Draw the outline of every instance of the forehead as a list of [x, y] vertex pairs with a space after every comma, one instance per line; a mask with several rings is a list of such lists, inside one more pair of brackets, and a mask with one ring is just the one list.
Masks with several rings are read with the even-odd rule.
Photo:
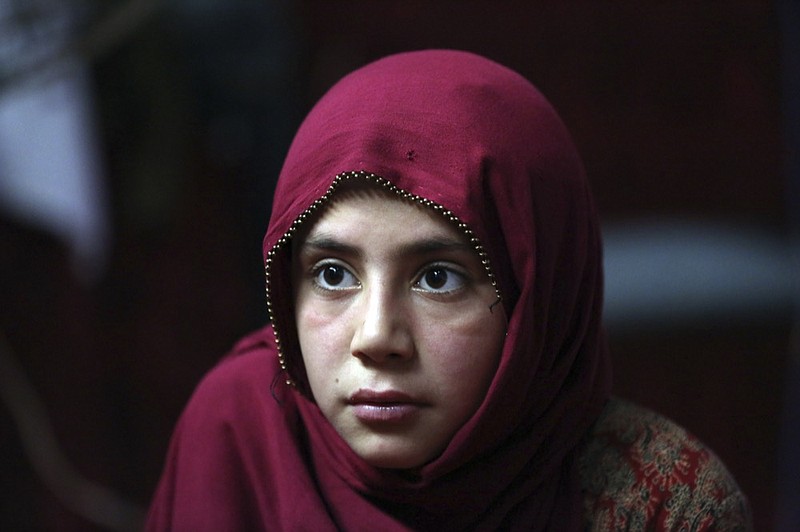
[[296, 236], [296, 242], [302, 244], [310, 239], [329, 238], [351, 241], [390, 237], [392, 241], [431, 239], [446, 241], [466, 246], [468, 238], [442, 215], [419, 203], [373, 186], [350, 186], [336, 192], [316, 218], [309, 220]]

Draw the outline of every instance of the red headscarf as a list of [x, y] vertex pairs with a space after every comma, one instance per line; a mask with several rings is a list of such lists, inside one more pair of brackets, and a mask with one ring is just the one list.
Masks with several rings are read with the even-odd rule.
[[[264, 247], [272, 325], [249, 338], [201, 384], [179, 424], [150, 520], [151, 528], [184, 524], [177, 515], [223, 529], [257, 525], [272, 529], [422, 529], [515, 528], [536, 530], [581, 528], [581, 505], [575, 458], [579, 442], [602, 410], [610, 390], [610, 365], [601, 324], [602, 292], [601, 246], [597, 219], [582, 165], [565, 128], [549, 103], [532, 85], [513, 71], [473, 54], [451, 51], [421, 51], [387, 57], [346, 76], [321, 99], [300, 127], [281, 172]], [[369, 179], [429, 205], [465, 225], [495, 278], [508, 319], [508, 331], [497, 373], [480, 408], [453, 437], [443, 454], [414, 473], [372, 468], [360, 459], [339, 436], [310, 399], [293, 321], [289, 268], [292, 233], [348, 179]]]

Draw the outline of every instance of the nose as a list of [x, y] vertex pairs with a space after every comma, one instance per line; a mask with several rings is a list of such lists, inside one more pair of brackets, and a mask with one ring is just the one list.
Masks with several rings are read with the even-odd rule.
[[379, 284], [367, 289], [363, 292], [362, 304], [356, 319], [356, 325], [351, 343], [351, 354], [365, 362], [384, 363], [391, 361], [407, 360], [413, 357], [415, 348], [410, 323], [410, 310], [403, 297], [386, 284]]

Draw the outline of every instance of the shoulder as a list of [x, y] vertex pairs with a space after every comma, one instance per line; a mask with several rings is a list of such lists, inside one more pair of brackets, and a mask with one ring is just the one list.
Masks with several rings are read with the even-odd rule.
[[266, 421], [276, 423], [276, 419], [264, 419], [283, 415], [287, 410], [280, 407], [286, 398], [286, 388], [282, 386], [281, 373], [270, 327], [266, 327], [240, 340], [222, 360], [204, 376], [193, 393], [181, 417], [178, 428], [184, 431], [206, 432], [210, 430], [224, 430], [229, 433], [232, 426], [238, 431], [246, 430], [253, 425], [260, 426]]
[[147, 526], [147, 530], [219, 530], [254, 529], [260, 521], [262, 512], [272, 509], [272, 481], [285, 475], [281, 462], [268, 460], [270, 449], [283, 456], [292, 457], [297, 454], [294, 425], [296, 417], [290, 401], [281, 402], [291, 396], [278, 379], [281, 373], [268, 327], [244, 339], [203, 378], [190, 399], [174, 431], [160, 481], [151, 503]]
[[631, 403], [613, 398], [591, 431], [580, 454], [579, 465], [583, 495], [585, 520], [589, 530], [648, 529], [655, 527], [660, 530], [748, 530], [752, 529], [748, 503], [732, 476], [713, 452], [681, 427], [661, 415]]
[[[220, 359], [203, 377], [197, 385], [187, 406], [192, 407], [195, 403], [207, 401], [234, 400], [241, 394], [260, 393], [267, 390], [279, 379], [280, 369], [271, 326], [268, 325], [249, 334], [240, 339], [225, 356]], [[230, 394], [235, 389], [238, 393]]]

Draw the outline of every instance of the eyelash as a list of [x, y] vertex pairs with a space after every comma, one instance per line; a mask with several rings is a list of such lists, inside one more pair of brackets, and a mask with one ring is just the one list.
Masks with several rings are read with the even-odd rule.
[[[357, 277], [351, 272], [349, 268], [337, 261], [329, 260], [325, 260], [314, 265], [310, 273], [311, 280], [315, 288], [327, 293], [334, 292], [340, 292], [359, 288], [361, 284]], [[345, 277], [352, 277], [355, 282], [351, 285], [343, 287], [333, 286], [326, 286], [320, 282], [320, 276], [323, 275], [328, 268], [338, 268], [343, 272]]]
[[[427, 294], [441, 296], [452, 294], [462, 289], [470, 281], [466, 273], [450, 264], [436, 263], [426, 264], [416, 275], [412, 287], [416, 291]], [[314, 288], [324, 293], [341, 292], [361, 288], [361, 282], [349, 268], [338, 261], [332, 260], [325, 260], [315, 264], [310, 271], [310, 277]], [[454, 282], [459, 285], [444, 290], [433, 287], [429, 288], [422, 287], [422, 283], [426, 281], [426, 275], [436, 271], [445, 272], [444, 287]], [[327, 281], [323, 283], [321, 278], [329, 268], [335, 268], [341, 271], [344, 280], [351, 276], [352, 281], [345, 286], [335, 286]]]
[[[424, 266], [416, 276], [413, 285], [414, 289], [425, 293], [437, 295], [448, 295], [456, 292], [463, 288], [468, 283], [468, 278], [465, 273], [449, 264], [435, 263]], [[436, 289], [427, 289], [422, 287], [421, 284], [425, 279], [426, 275], [436, 271], [442, 271], [446, 273], [445, 284], [451, 283], [451, 277], [455, 277], [458, 286], [446, 290]]]

